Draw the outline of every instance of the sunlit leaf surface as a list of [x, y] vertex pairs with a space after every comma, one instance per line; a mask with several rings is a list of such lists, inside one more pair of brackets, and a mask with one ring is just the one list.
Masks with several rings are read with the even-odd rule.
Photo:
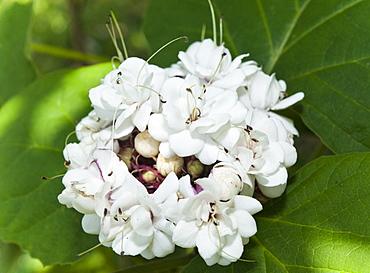
[[370, 265], [370, 213], [368, 209], [370, 205], [370, 190], [368, 186], [370, 179], [370, 153], [323, 157], [316, 160], [299, 171], [291, 180], [291, 184], [284, 196], [266, 203], [262, 212], [256, 215], [258, 227], [258, 232], [244, 252], [243, 258], [257, 261], [254, 263], [238, 262], [226, 268], [219, 266], [208, 267], [199, 257], [194, 259], [183, 272], [368, 272]]
[[57, 196], [64, 189], [60, 178], [53, 180], [42, 180], [41, 176], [53, 176], [64, 172], [62, 151], [67, 135], [74, 130], [75, 122], [87, 115], [90, 110], [88, 95], [89, 88], [98, 85], [100, 80], [111, 67], [105, 64], [76, 70], [62, 71], [40, 78], [26, 90], [13, 97], [0, 109], [0, 205], [2, 212], [0, 216], [0, 236], [3, 240], [15, 242], [25, 249], [29, 250], [32, 256], [39, 258], [46, 264], [71, 262], [76, 259], [76, 254], [87, 249], [97, 243], [97, 238], [86, 234], [82, 231], [80, 221], [82, 215], [58, 203]]

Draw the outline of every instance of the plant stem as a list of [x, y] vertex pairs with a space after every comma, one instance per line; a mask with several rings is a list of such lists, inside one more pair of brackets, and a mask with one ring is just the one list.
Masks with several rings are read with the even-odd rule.
[[94, 55], [87, 54], [82, 52], [75, 51], [57, 47], [48, 45], [33, 43], [31, 46], [32, 51], [49, 55], [55, 56], [60, 58], [74, 60], [78, 61], [82, 61], [88, 63], [109, 62], [110, 58]]

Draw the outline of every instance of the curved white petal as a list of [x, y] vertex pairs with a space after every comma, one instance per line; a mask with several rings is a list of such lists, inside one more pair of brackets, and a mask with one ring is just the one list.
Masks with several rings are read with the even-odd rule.
[[183, 219], [178, 222], [174, 230], [172, 238], [174, 243], [179, 246], [185, 248], [191, 248], [196, 246], [196, 241], [197, 235], [199, 231], [199, 227], [196, 225], [196, 221], [194, 220], [186, 221], [188, 220]]
[[284, 109], [296, 103], [304, 98], [304, 93], [302, 92], [297, 92], [299, 93], [295, 93], [295, 94], [284, 99], [271, 108], [271, 110], [279, 110]]
[[89, 234], [99, 234], [100, 230], [100, 222], [101, 218], [96, 214], [85, 214], [82, 219], [82, 227], [85, 232]]
[[205, 136], [196, 133], [192, 133], [188, 130], [184, 130], [177, 133], [170, 135], [169, 140], [170, 147], [177, 155], [181, 157], [193, 155], [197, 153], [203, 148], [205, 140], [204, 141]]

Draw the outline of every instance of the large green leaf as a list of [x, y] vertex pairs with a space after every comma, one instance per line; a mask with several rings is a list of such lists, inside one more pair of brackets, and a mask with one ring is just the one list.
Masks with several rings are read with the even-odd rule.
[[0, 239], [15, 242], [25, 249], [30, 251], [31, 255], [40, 259], [45, 264], [64, 263], [73, 261], [78, 253], [97, 243], [97, 236], [89, 236], [82, 231], [80, 222], [82, 215], [58, 203], [57, 196], [64, 188], [60, 179], [42, 181], [41, 176], [51, 176], [65, 172], [62, 153], [66, 136], [74, 130], [75, 122], [87, 115], [90, 110], [89, 100], [87, 96], [89, 88], [98, 85], [99, 81], [110, 68], [109, 63], [75, 70], [62, 71], [40, 78], [27, 89], [11, 99], [0, 109], [0, 206], [2, 211], [0, 215]]
[[[368, 93], [370, 86], [370, 18], [370, 0], [299, 0], [232, 0], [226, 1], [214, 0], [215, 12], [224, 16], [224, 41], [234, 55], [247, 52], [251, 53], [251, 57], [260, 63], [267, 73], [277, 72], [277, 77], [287, 80], [289, 93], [305, 91], [305, 99], [295, 107], [309, 128], [314, 131], [331, 150], [338, 153], [370, 151], [370, 97]], [[169, 0], [167, 1], [151, 1], [146, 17], [145, 32], [152, 49], [158, 48], [166, 42], [178, 36], [187, 35], [191, 42], [199, 40], [202, 24], [207, 23], [207, 37], [212, 37], [210, 13], [206, 0], [187, 0], [181, 1]], [[158, 63], [168, 65], [176, 60], [176, 49], [185, 49], [184, 45], [178, 46], [172, 45], [153, 59]]]
[[21, 90], [35, 78], [35, 72], [27, 57], [26, 50], [29, 37], [29, 30], [32, 14], [32, 1], [19, 3], [15, 1], [3, 1], [0, 5], [0, 87], [0, 105], [2, 105], [7, 99]]
[[219, 266], [207, 267], [199, 257], [194, 259], [183, 272], [306, 272], [370, 272], [370, 210], [370, 190], [369, 186], [370, 176], [370, 152], [362, 154], [349, 154], [319, 158], [300, 170], [292, 179], [286, 193], [280, 198], [267, 202], [262, 212], [256, 215], [258, 230], [257, 234], [247, 246], [243, 258], [255, 260], [255, 264], [240, 261], [226, 268]]

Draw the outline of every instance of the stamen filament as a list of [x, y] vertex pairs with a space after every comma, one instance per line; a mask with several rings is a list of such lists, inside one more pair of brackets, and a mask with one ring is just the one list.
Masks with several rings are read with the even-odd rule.
[[169, 45], [181, 39], [185, 39], [186, 43], [188, 41], [188, 37], [186, 36], [181, 36], [166, 43], [166, 44], [161, 47], [156, 51], [147, 59], [145, 63], [141, 68], [138, 74], [136, 82], [136, 85], [138, 85], [139, 78], [143, 69], [144, 69], [145, 65], [149, 63], [151, 59], [163, 49]]
[[208, 0], [209, 5], [210, 7], [212, 19], [213, 33], [213, 40], [216, 44], [217, 40], [217, 36], [216, 25], [215, 14], [213, 6], [211, 0]]

